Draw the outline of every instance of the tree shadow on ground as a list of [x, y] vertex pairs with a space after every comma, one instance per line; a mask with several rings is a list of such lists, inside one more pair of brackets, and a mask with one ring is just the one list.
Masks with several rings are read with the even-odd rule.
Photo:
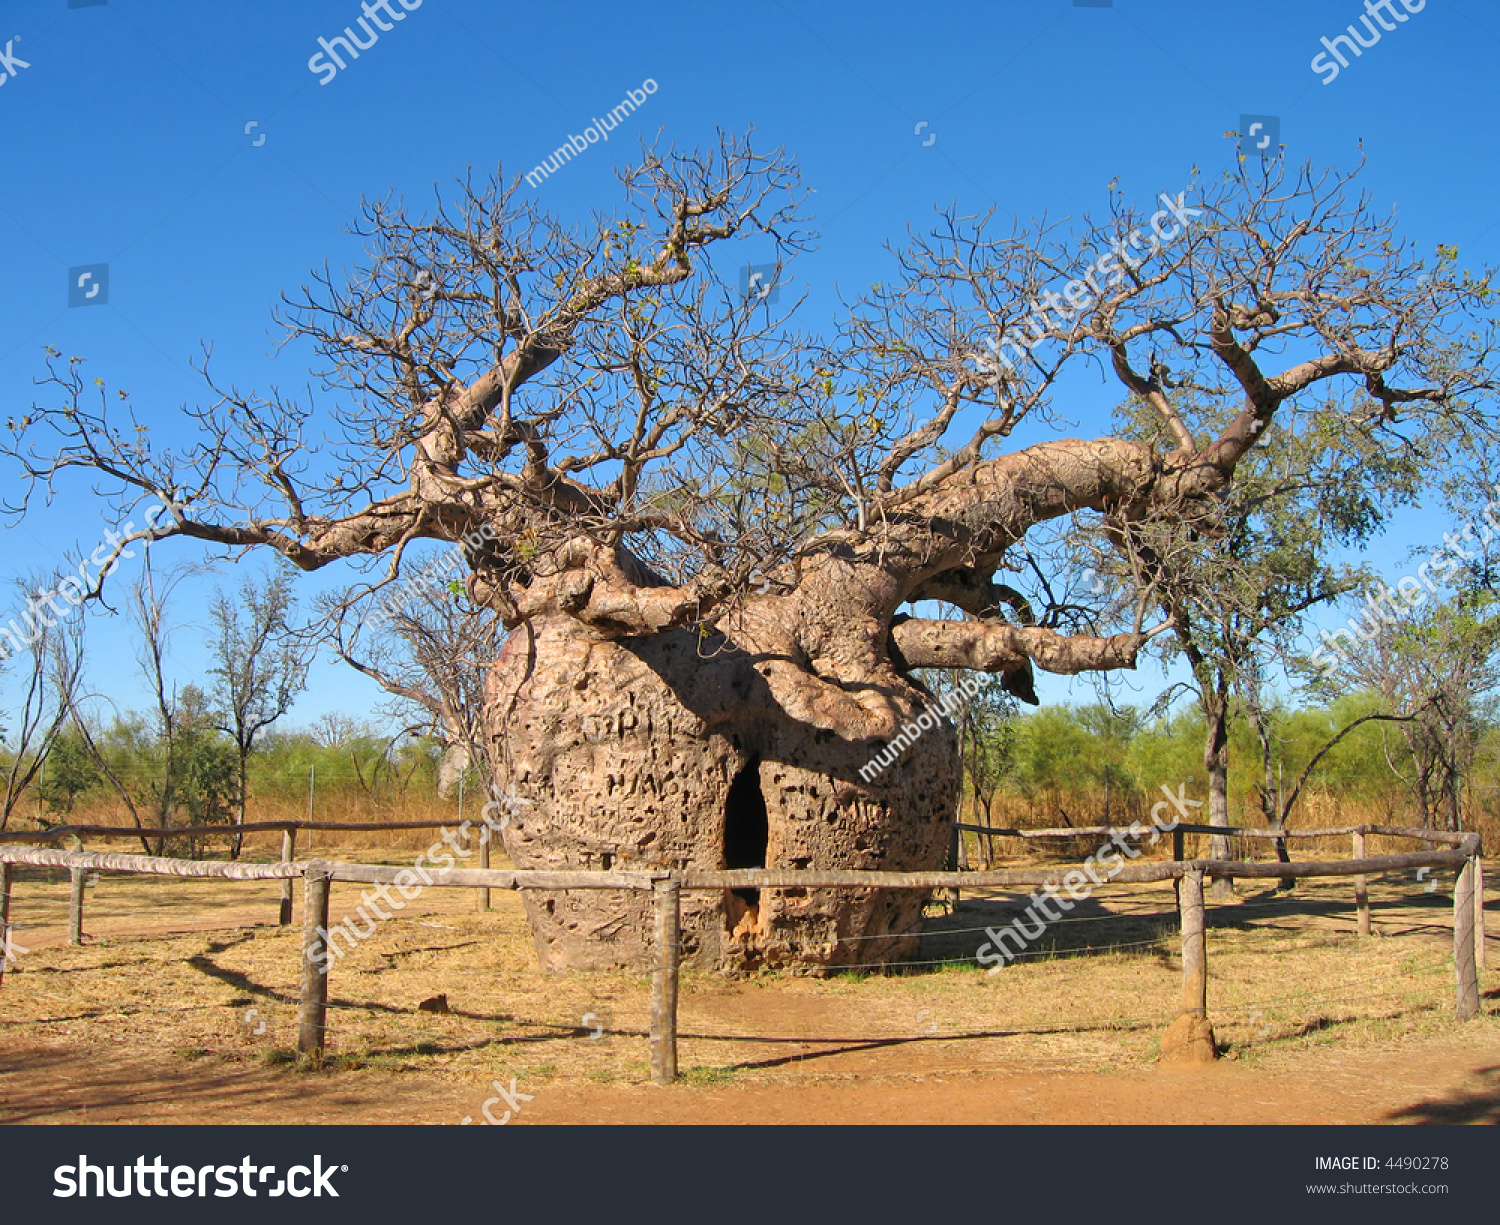
[[[0, 1120], [9, 1125], [33, 1122], [98, 1122], [90, 1113], [102, 1113], [106, 1122], [109, 1111], [133, 1108], [143, 1110], [160, 1108], [161, 1102], [179, 1097], [185, 1090], [176, 1061], [145, 1067], [137, 1061], [126, 1061], [115, 1067], [101, 1067], [96, 1060], [81, 1064], [78, 1051], [30, 1049], [24, 1052], [0, 1053], [0, 1086], [6, 1086], [6, 1074], [24, 1069], [28, 1076], [51, 1076], [58, 1086], [42, 1100], [23, 1103], [15, 1092], [0, 1092]], [[279, 1097], [296, 1097], [299, 1083], [282, 1077], [268, 1083], [267, 1077], [277, 1075], [270, 1069], [249, 1069], [241, 1063], [227, 1063], [211, 1069], [200, 1065], [187, 1091], [194, 1100], [211, 1100], [230, 1122], [240, 1108], [253, 1109]], [[77, 1075], [81, 1066], [89, 1073], [86, 1082]]]
[[916, 1047], [925, 1044], [945, 1044], [969, 1041], [1100, 1032], [1118, 1033], [1155, 1031], [1165, 1022], [1143, 1022], [1127, 1024], [1072, 1025], [977, 1031], [916, 1036], [911, 1035], [882, 1038], [847, 1038], [795, 1036], [779, 1037], [701, 1034], [681, 1034], [681, 1038], [729, 1040], [733, 1042], [807, 1045], [831, 1044], [825, 1048], [759, 1060], [747, 1060], [727, 1065], [736, 1070], [766, 1069], [795, 1064], [808, 1064], [817, 1060], [896, 1047]]
[[[1176, 937], [1177, 918], [1174, 910], [1127, 911], [1111, 910], [1092, 897], [1072, 902], [1072, 910], [1053, 907], [1061, 915], [1030, 941], [1018, 958], [1026, 960], [1096, 956], [1125, 951], [1166, 957]], [[994, 944], [988, 929], [1004, 929], [1019, 919], [1028, 929], [1035, 926], [1026, 914], [1031, 896], [1018, 894], [1013, 896], [964, 898], [957, 911], [925, 918], [918, 962], [963, 963], [974, 965], [980, 948]], [[914, 966], [913, 972], [937, 967]]]
[[1393, 1122], [1442, 1125], [1469, 1124], [1500, 1125], [1500, 1067], [1485, 1067], [1471, 1074], [1468, 1083], [1447, 1098], [1420, 1102], [1388, 1114], [1386, 1118]]
[[[1353, 926], [1357, 920], [1352, 888], [1346, 898], [1304, 895], [1279, 890], [1273, 884], [1259, 892], [1243, 894], [1232, 903], [1217, 905], [1210, 903], [1206, 910], [1208, 927], [1221, 929], [1248, 930], [1280, 918], [1314, 918], [1338, 921]], [[1385, 921], [1385, 934], [1409, 934], [1428, 930], [1441, 934], [1451, 931], [1452, 899], [1439, 891], [1430, 894], [1418, 889], [1411, 895], [1369, 899], [1372, 921]], [[1428, 924], [1422, 914], [1431, 911], [1432, 921]]]

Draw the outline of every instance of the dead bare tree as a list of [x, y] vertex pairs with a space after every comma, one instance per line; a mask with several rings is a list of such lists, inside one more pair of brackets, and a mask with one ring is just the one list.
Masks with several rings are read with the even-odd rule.
[[[79, 363], [53, 358], [46, 391], [7, 453], [22, 466], [16, 513], [77, 470], [119, 491], [126, 512], [139, 499], [169, 495], [171, 519], [147, 533], [238, 549], [272, 546], [306, 572], [352, 557], [387, 559], [356, 600], [398, 580], [415, 542], [489, 535], [467, 555], [469, 598], [497, 614], [509, 635], [486, 677], [485, 730], [498, 752], [495, 783], [523, 806], [506, 832], [507, 850], [522, 866], [722, 866], [731, 844], [737, 858], [784, 866], [919, 868], [942, 864], [958, 793], [957, 743], [947, 720], [919, 724], [929, 702], [912, 669], [1083, 672], [1131, 667], [1156, 632], [1147, 597], [1101, 633], [1073, 633], [1051, 616], [1046, 579], [1002, 581], [1035, 530], [1097, 516], [1117, 529], [1210, 516], [1239, 464], [1274, 420], [1316, 397], [1351, 431], [1488, 430], [1479, 402], [1494, 386], [1490, 280], [1427, 265], [1341, 176], [1267, 163], [1135, 209], [1113, 194], [1104, 218], [1010, 228], [950, 210], [896, 254], [896, 275], [856, 301], [831, 340], [791, 334], [762, 294], [746, 298], [721, 278], [714, 248], [757, 234], [788, 262], [804, 246], [791, 163], [729, 136], [707, 154], [647, 151], [623, 176], [625, 213], [566, 227], [498, 181], [461, 183], [456, 203], [421, 221], [390, 200], [365, 206], [366, 264], [340, 277], [326, 270], [289, 307], [290, 338], [312, 344], [342, 442], [318, 449], [328, 429], [311, 404], [226, 390], [195, 415], [201, 434], [194, 450], [143, 445], [127, 402], [89, 404]], [[702, 894], [684, 902], [684, 941], [700, 964], [818, 967], [888, 960], [914, 948], [923, 898], [903, 892], [830, 896], [766, 889], [749, 906]], [[537, 945], [551, 965], [642, 964], [650, 955], [645, 901], [527, 895]], [[1004, 453], [1017, 428], [1048, 425], [1060, 378], [1093, 362], [1158, 415], [1167, 441], [1055, 438]], [[1221, 426], [1196, 431], [1167, 394], [1175, 383], [1223, 406]], [[961, 618], [900, 617], [923, 600], [955, 605]], [[865, 766], [895, 740], [902, 751], [873, 778]]]
[[20, 661], [12, 670], [14, 694], [6, 723], [0, 723], [0, 742], [9, 752], [8, 760], [0, 764], [0, 830], [5, 830], [24, 793], [37, 781], [50, 750], [67, 723], [70, 705], [81, 683], [83, 661], [78, 620], [69, 620], [64, 609], [62, 617], [36, 593], [56, 592], [60, 586], [55, 575], [14, 582], [13, 589], [17, 602], [28, 606], [27, 612], [11, 620], [10, 646], [0, 646], [0, 676], [9, 662]]
[[1494, 724], [1500, 699], [1500, 605], [1491, 591], [1469, 588], [1444, 603], [1410, 614], [1403, 620], [1374, 619], [1367, 638], [1357, 651], [1346, 652], [1326, 682], [1331, 691], [1369, 690], [1381, 694], [1388, 711], [1362, 717], [1398, 724], [1409, 750], [1411, 775], [1401, 780], [1409, 785], [1423, 825], [1457, 831], [1463, 827], [1462, 784], [1471, 770], [1484, 730]]
[[485, 729], [485, 681], [490, 664], [497, 658], [508, 633], [493, 611], [473, 604], [460, 582], [447, 583], [429, 573], [427, 581], [409, 582], [377, 603], [374, 616], [354, 621], [353, 612], [361, 607], [335, 595], [322, 603], [328, 641], [339, 658], [380, 685], [397, 700], [406, 713], [421, 712], [408, 731], [430, 733], [444, 746], [438, 776], [438, 795], [448, 796], [466, 771], [476, 769], [492, 780], [498, 764], [490, 762], [490, 741]]
[[[297, 695], [306, 687], [309, 657], [290, 620], [296, 602], [285, 572], [260, 580], [245, 578], [235, 598], [218, 591], [211, 603], [213, 663], [210, 668], [216, 725], [234, 743], [236, 759], [235, 826], [245, 825], [248, 785], [248, 761], [263, 733], [289, 711]], [[239, 858], [243, 836], [237, 829], [231, 840], [231, 858]]]

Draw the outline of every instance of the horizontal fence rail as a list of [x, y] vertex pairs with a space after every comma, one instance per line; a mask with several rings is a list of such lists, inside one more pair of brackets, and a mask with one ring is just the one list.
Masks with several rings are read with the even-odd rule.
[[128, 839], [145, 838], [228, 836], [265, 832], [378, 832], [390, 830], [441, 829], [460, 824], [456, 819], [350, 823], [293, 820], [162, 828], [141, 828], [126, 826], [75, 825], [55, 826], [46, 829], [0, 831], [0, 843], [51, 841], [79, 837], [124, 838]]
[[[1039, 868], [900, 873], [857, 870], [831, 871], [763, 869], [710, 870], [685, 870], [674, 874], [684, 888], [702, 889], [789, 888], [865, 888], [902, 889], [975, 888], [1041, 885], [1056, 880], [1060, 873], [1081, 865], [1062, 864]], [[1130, 864], [1109, 876], [1109, 883], [1147, 883], [1178, 879], [1195, 871], [1215, 878], [1352, 876], [1422, 867], [1463, 867], [1472, 852], [1457, 850], [1428, 851], [1346, 860], [1285, 864], [1269, 862], [1201, 859]]]
[[[675, 1081], [681, 891], [768, 888], [935, 890], [1045, 885], [1080, 865], [977, 871], [888, 872], [875, 870], [697, 869], [630, 871], [568, 871], [472, 868], [441, 869], [290, 859], [292, 837], [282, 844], [283, 862], [267, 864], [175, 859], [152, 856], [0, 845], [0, 948], [10, 948], [8, 919], [16, 866], [59, 867], [74, 873], [69, 930], [81, 939], [82, 874], [90, 870], [201, 879], [284, 881], [281, 924], [290, 923], [290, 884], [297, 876], [305, 879], [298, 1048], [313, 1063], [321, 1062], [327, 1039], [328, 959], [326, 945], [331, 883], [408, 884], [419, 878], [435, 887], [547, 891], [601, 889], [652, 892], [656, 956], [653, 970], [650, 1066], [654, 1081]], [[1372, 825], [1313, 831], [1242, 831], [1216, 826], [1179, 826], [1173, 831], [1269, 837], [1353, 836], [1353, 859], [1294, 863], [1182, 858], [1120, 865], [1102, 884], [1177, 881], [1184, 981], [1181, 1012], [1162, 1044], [1198, 1058], [1214, 1058], [1212, 1030], [1208, 1020], [1203, 879], [1355, 877], [1360, 935], [1369, 935], [1367, 876], [1424, 867], [1451, 867], [1459, 870], [1454, 896], [1454, 953], [1457, 1019], [1466, 1020], [1479, 1013], [1478, 972], [1485, 961], [1482, 846], [1479, 834]], [[258, 830], [431, 828], [445, 823], [415, 822], [365, 826], [307, 822], [267, 822], [233, 828], [245, 833]], [[1372, 856], [1362, 854], [1367, 834], [1410, 838], [1451, 848]], [[184, 835], [192, 830], [150, 831], [112, 827], [61, 827], [29, 836], [49, 840], [105, 830], [107, 836]], [[1117, 832], [1117, 826], [1043, 831], [1005, 831], [978, 827], [985, 833], [1031, 837], [1073, 837]]]
[[[454, 818], [360, 823], [288, 820], [162, 828], [90, 825], [59, 825], [45, 829], [0, 831], [0, 843], [48, 842], [79, 837], [123, 838], [204, 837], [270, 832], [333, 832], [366, 833], [387, 831], [450, 828], [458, 822]], [[1370, 824], [1313, 829], [1277, 829], [1179, 824], [1164, 832], [1273, 840], [1301, 839], [1360, 834], [1416, 838], [1459, 846], [1467, 833]], [[1105, 836], [1130, 830], [1129, 824], [1031, 829], [985, 826], [968, 823], [952, 823], [958, 831], [1025, 839], [1066, 839], [1084, 836]]]
[[[671, 872], [509, 870], [505, 869], [422, 869], [435, 887], [556, 890], [581, 889], [650, 890], [658, 880], [672, 879], [688, 890], [794, 888], [931, 890], [942, 888], [994, 888], [1039, 885], [1054, 881], [1069, 864], [1041, 868], [897, 873], [871, 870], [749, 869], [689, 869]], [[315, 866], [336, 883], [398, 884], [398, 877], [414, 878], [416, 868], [315, 860], [268, 864], [167, 859], [152, 856], [0, 846], [0, 859], [14, 864], [179, 877], [242, 880], [268, 880], [304, 876]], [[1108, 877], [1111, 884], [1148, 883], [1177, 879], [1194, 872], [1213, 877], [1235, 878], [1353, 876], [1425, 867], [1463, 867], [1477, 850], [1460, 849], [1427, 851], [1343, 860], [1282, 863], [1201, 859], [1128, 864]], [[1478, 835], [1467, 835], [1477, 847]]]
[[[1277, 829], [1218, 826], [1180, 823], [1169, 828], [1163, 827], [1163, 832], [1277, 840], [1351, 835], [1358, 833], [1406, 837], [1457, 845], [1470, 835], [1465, 833], [1371, 824], [1343, 826], [1320, 829]], [[1026, 839], [1063, 839], [1084, 836], [1105, 836], [1129, 831], [1130, 825], [1116, 825], [1035, 829], [984, 826], [966, 823], [954, 823], [958, 830], [1002, 837], [1014, 837]]]
[[64, 851], [46, 848], [20, 847], [0, 847], [0, 861], [33, 866], [63, 867], [75, 870], [116, 872], [191, 878], [213, 878], [235, 880], [271, 880], [305, 875], [307, 863], [276, 863], [272, 864], [236, 863], [206, 860], [186, 860], [140, 855], [79, 851]]

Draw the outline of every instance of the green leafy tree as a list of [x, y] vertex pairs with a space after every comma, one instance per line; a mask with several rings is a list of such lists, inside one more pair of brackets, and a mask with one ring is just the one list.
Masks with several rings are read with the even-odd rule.
[[68, 729], [59, 734], [47, 755], [39, 787], [41, 797], [51, 811], [67, 814], [72, 812], [79, 797], [99, 786], [105, 780], [76, 729]]
[[1407, 781], [1423, 823], [1456, 831], [1463, 827], [1462, 796], [1464, 780], [1474, 768], [1486, 731], [1495, 724], [1500, 686], [1500, 598], [1488, 590], [1470, 589], [1441, 604], [1408, 613], [1403, 620], [1380, 622], [1361, 651], [1346, 653], [1331, 683], [1379, 692], [1388, 709], [1406, 716], [1399, 722], [1409, 752]]
[[[1232, 726], [1237, 708], [1255, 731], [1261, 772], [1256, 786], [1268, 818], [1275, 789], [1270, 717], [1263, 695], [1263, 674], [1272, 661], [1294, 659], [1308, 613], [1339, 598], [1358, 584], [1362, 573], [1330, 559], [1334, 547], [1364, 544], [1382, 525], [1389, 508], [1412, 497], [1421, 480], [1420, 450], [1391, 448], [1370, 435], [1348, 430], [1340, 414], [1326, 405], [1288, 416], [1267, 427], [1260, 446], [1240, 466], [1235, 484], [1195, 515], [1141, 525], [1104, 522], [1103, 534], [1118, 551], [1112, 563], [1123, 585], [1128, 576], [1151, 574], [1146, 590], [1131, 593], [1156, 603], [1171, 626], [1171, 635], [1157, 640], [1164, 655], [1181, 657], [1190, 668], [1191, 686], [1204, 718], [1203, 765], [1208, 787], [1208, 824], [1229, 827]], [[1125, 410], [1124, 434], [1170, 441], [1146, 394]], [[1180, 415], [1200, 428], [1213, 424], [1226, 409], [1184, 393], [1175, 398]], [[1209, 846], [1213, 858], [1230, 858], [1229, 838], [1215, 835]], [[1174, 381], [1164, 366], [1153, 375], [1160, 396]], [[1231, 896], [1234, 883], [1224, 878], [1214, 882], [1215, 897]]]

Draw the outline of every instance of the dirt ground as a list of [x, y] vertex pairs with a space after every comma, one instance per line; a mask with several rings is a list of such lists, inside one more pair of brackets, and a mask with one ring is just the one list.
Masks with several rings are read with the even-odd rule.
[[[916, 967], [825, 979], [769, 976], [743, 982], [685, 973], [680, 1014], [682, 1083], [664, 1088], [647, 1082], [648, 980], [628, 973], [551, 977], [537, 967], [516, 895], [496, 892], [491, 913], [477, 914], [469, 891], [432, 889], [333, 968], [328, 1068], [300, 1072], [293, 1062], [298, 932], [274, 927], [277, 886], [108, 876], [89, 890], [83, 948], [64, 944], [65, 878], [23, 872], [12, 913], [19, 958], [0, 985], [0, 1121], [16, 1123], [478, 1123], [507, 1114], [493, 1083], [517, 1094], [510, 1123], [1341, 1123], [1500, 1122], [1500, 972], [1483, 977], [1484, 1017], [1460, 1026], [1452, 1022], [1451, 883], [1390, 878], [1371, 885], [1377, 937], [1356, 938], [1346, 882], [1300, 887], [1292, 897], [1252, 889], [1209, 915], [1210, 1010], [1223, 1057], [1205, 1069], [1157, 1064], [1157, 1041], [1175, 1009], [1180, 978], [1169, 887], [1102, 890], [1089, 911], [1050, 929], [1036, 956], [992, 976], [972, 964], [984, 928], [1011, 914], [1020, 898], [999, 893], [932, 910]], [[355, 886], [336, 887], [334, 915], [358, 902]]]

